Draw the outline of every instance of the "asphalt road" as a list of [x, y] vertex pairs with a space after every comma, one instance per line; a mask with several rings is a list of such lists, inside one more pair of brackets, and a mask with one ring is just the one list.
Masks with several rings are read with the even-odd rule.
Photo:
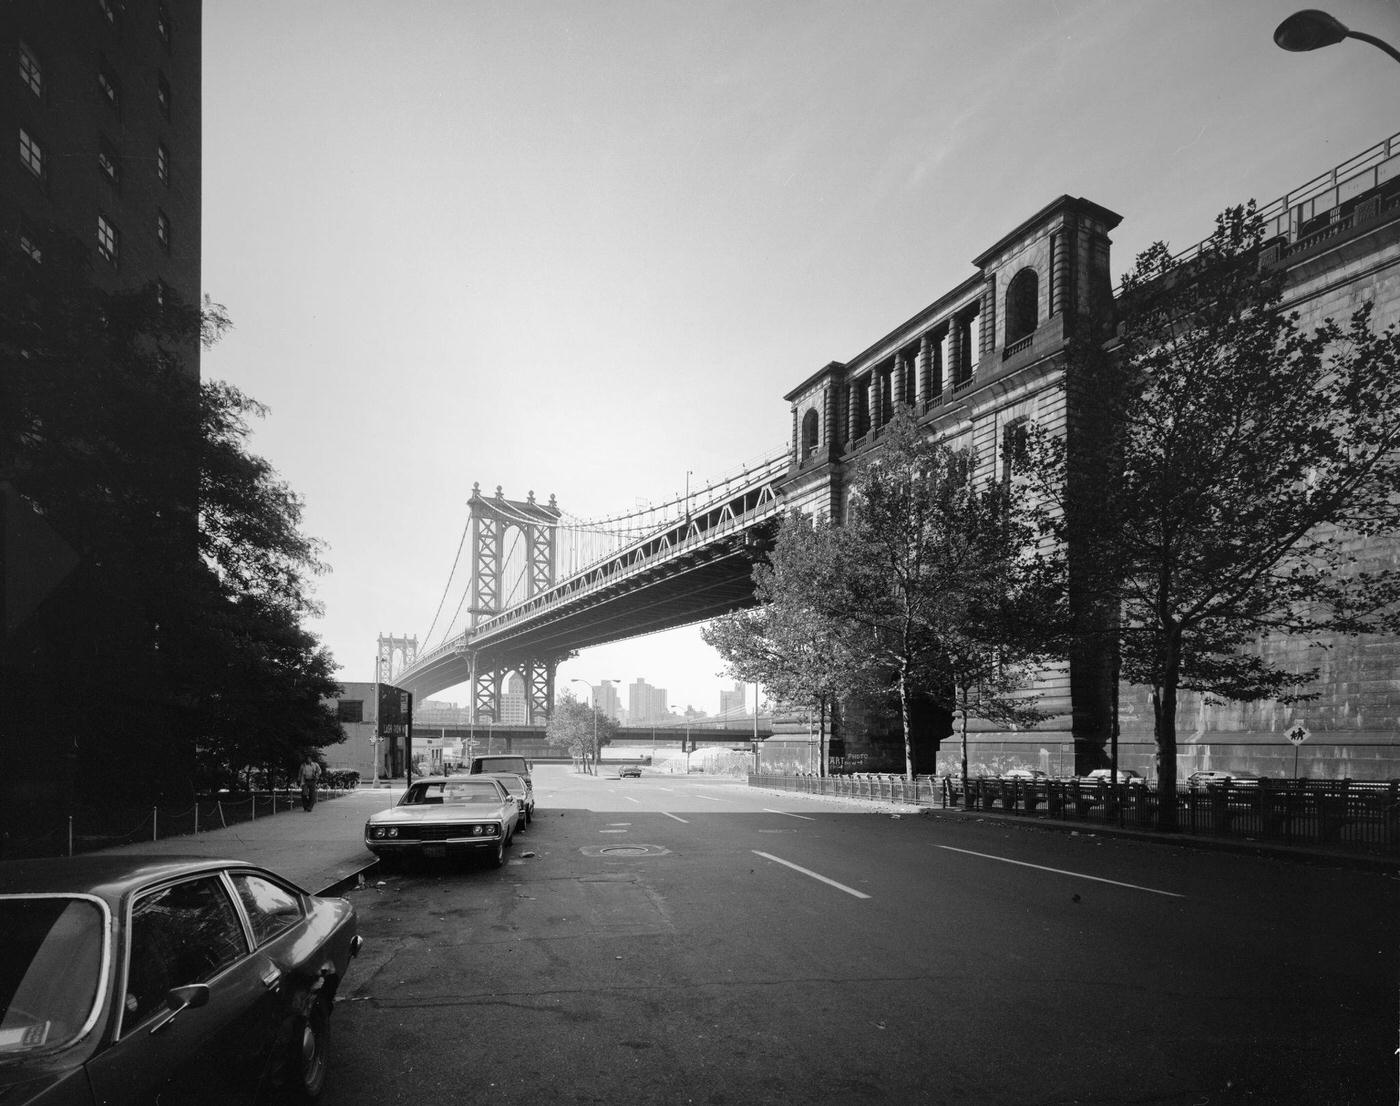
[[679, 777], [579, 777], [563, 766], [536, 768], [537, 820], [513, 845], [505, 869], [422, 867], [351, 892], [367, 943], [338, 999], [326, 1103], [894, 1103], [1396, 1103], [1400, 881], [1381, 875], [961, 818], [929, 818]]

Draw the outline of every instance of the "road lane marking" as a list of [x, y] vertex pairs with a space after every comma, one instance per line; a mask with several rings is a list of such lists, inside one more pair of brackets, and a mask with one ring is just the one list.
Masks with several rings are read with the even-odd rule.
[[640, 805], [640, 800], [632, 796], [629, 795], [624, 797], [629, 800]]
[[625, 829], [603, 829], [598, 832], [606, 834], [624, 834], [629, 831]]
[[778, 810], [771, 808], [763, 808], [765, 812], [779, 814], [804, 820], [815, 820], [814, 818], [789, 812]]
[[1040, 870], [1079, 878], [1170, 897], [1185, 898], [1182, 894], [1132, 884], [1076, 872], [1054, 868], [998, 856], [937, 844], [938, 848]]
[[731, 800], [700, 794], [695, 797], [712, 801], [727, 802]]
[[669, 812], [661, 811], [660, 813], [666, 816], [684, 824], [689, 824], [688, 820], [679, 817]]
[[757, 855], [785, 866], [860, 899], [869, 899], [871, 896], [786, 860], [758, 850], [750, 850]]

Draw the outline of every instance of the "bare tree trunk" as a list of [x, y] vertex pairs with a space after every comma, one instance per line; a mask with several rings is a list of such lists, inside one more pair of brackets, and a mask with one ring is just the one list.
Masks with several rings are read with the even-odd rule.
[[1180, 632], [1167, 633], [1162, 668], [1161, 686], [1153, 689], [1154, 722], [1157, 751], [1158, 801], [1158, 825], [1161, 830], [1173, 831], [1178, 828], [1177, 805], [1176, 725], [1180, 672]]
[[912, 737], [909, 704], [909, 696], [906, 677], [906, 669], [901, 667], [899, 677], [899, 693], [906, 765], [906, 780], [912, 784], [913, 778], [912, 745]]

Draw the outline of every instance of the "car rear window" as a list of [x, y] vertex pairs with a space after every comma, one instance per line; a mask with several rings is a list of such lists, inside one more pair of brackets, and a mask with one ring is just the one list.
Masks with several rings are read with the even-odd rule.
[[4, 933], [4, 954], [0, 956], [0, 1057], [32, 1050], [59, 1046], [79, 1036], [89, 1023], [101, 988], [104, 968], [105, 913], [95, 900], [65, 896], [15, 896], [0, 898], [0, 933]]

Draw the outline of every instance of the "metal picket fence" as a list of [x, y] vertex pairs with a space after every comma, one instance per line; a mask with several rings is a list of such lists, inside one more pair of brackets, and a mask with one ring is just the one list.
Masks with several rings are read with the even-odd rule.
[[[196, 834], [301, 809], [300, 789], [284, 788], [254, 792], [223, 792], [199, 796], [188, 807], [136, 806], [104, 807], [82, 806], [67, 814], [31, 822], [31, 833], [5, 841], [4, 855], [9, 858], [73, 855], [115, 846]], [[331, 800], [345, 794], [347, 789], [318, 788], [318, 802]]]
[[[1296, 845], [1323, 846], [1370, 853], [1400, 853], [1400, 780], [1372, 781], [1264, 780], [1248, 785], [1179, 786], [1175, 797], [1179, 832]], [[1150, 786], [1091, 784], [1077, 780], [969, 779], [965, 803], [958, 777], [918, 775], [911, 781], [900, 775], [871, 773], [826, 776], [750, 774], [749, 786], [832, 796], [908, 803], [938, 809], [958, 807], [1038, 818], [1147, 829], [1160, 828], [1160, 794]]]

